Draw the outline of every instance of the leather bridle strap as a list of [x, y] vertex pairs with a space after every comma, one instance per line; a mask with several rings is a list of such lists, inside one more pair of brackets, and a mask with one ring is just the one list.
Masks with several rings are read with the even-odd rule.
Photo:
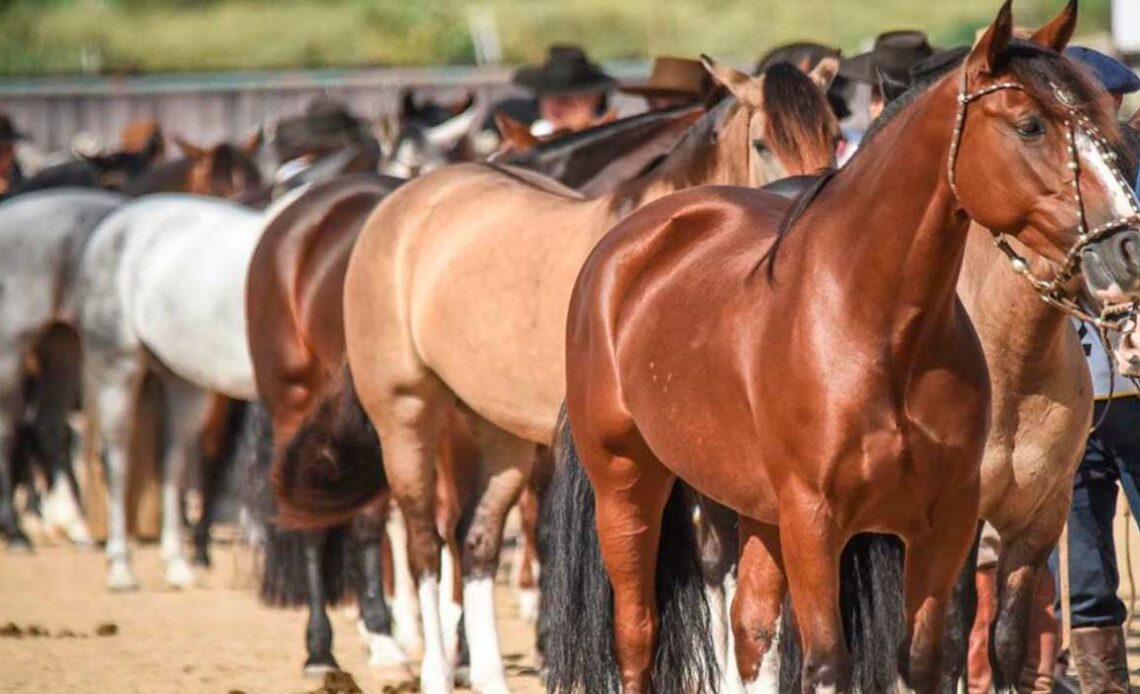
[[[1095, 325], [1100, 329], [1121, 330], [1134, 323], [1133, 318], [1140, 309], [1140, 300], [1106, 305], [1096, 317], [1069, 296], [1065, 286], [1080, 270], [1082, 252], [1091, 244], [1125, 227], [1140, 225], [1140, 208], [1134, 195], [1129, 195], [1133, 214], [1113, 220], [1094, 229], [1088, 228], [1080, 180], [1081, 167], [1077, 141], [1078, 129], [1086, 135], [1104, 160], [1110, 164], [1117, 158], [1107, 141], [1091, 121], [1078, 109], [1069, 93], [1053, 84], [1055, 96], [1071, 116], [1065, 121], [1067, 146], [1078, 221], [1078, 235], [1076, 243], [1069, 249], [1060, 268], [1049, 280], [1041, 279], [1032, 272], [1029, 262], [1015, 250], [1003, 234], [995, 234], [994, 243], [1010, 260], [1012, 269], [1030, 283], [1043, 301], [1064, 312]], [[989, 94], [1010, 89], [1026, 91], [1022, 85], [1011, 82], [995, 83], [972, 92], [968, 90], [966, 69], [962, 68], [954, 128], [948, 158], [948, 180], [952, 193], [961, 206], [961, 198], [956, 185], [955, 170], [969, 104]], [[1131, 188], [1115, 166], [1110, 166], [1118, 182], [1124, 191], [1131, 193]]]

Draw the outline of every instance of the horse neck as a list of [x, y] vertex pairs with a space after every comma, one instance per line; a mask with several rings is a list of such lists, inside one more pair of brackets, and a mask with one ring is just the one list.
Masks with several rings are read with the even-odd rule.
[[992, 377], [1033, 388], [1041, 382], [1037, 375], [1055, 372], [1057, 359], [1063, 359], [1065, 343], [1071, 329], [1066, 315], [1043, 302], [1032, 286], [1010, 268], [1008, 258], [993, 245], [991, 232], [975, 223], [971, 228], [966, 246], [963, 269], [958, 284], [958, 292], [974, 324], [988, 356]]
[[[647, 173], [619, 186], [607, 197], [618, 218], [635, 209], [679, 190], [704, 185], [750, 185], [750, 154], [752, 145], [748, 136], [751, 111], [742, 105], [737, 105], [721, 129], [714, 152], [708, 150], [701, 121], [690, 128], [689, 132], [660, 164]], [[710, 110], [701, 119], [716, 119], [721, 106]]]
[[[784, 250], [775, 261], [776, 282], [785, 281], [799, 300], [819, 304], [840, 323], [854, 320], [873, 323], [892, 336], [892, 345], [924, 333], [925, 319], [950, 320], [955, 309], [955, 288], [962, 261], [969, 219], [959, 208], [948, 184], [947, 161], [956, 104], [953, 85], [944, 80], [904, 108], [821, 192], [796, 224], [804, 233], [792, 229], [786, 253], [799, 257], [781, 268]], [[826, 293], [826, 301], [820, 302], [821, 291]]]

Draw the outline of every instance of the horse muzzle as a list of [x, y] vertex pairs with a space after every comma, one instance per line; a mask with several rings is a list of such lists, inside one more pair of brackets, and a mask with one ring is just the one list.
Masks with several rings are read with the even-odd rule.
[[1112, 305], [1132, 302], [1140, 293], [1140, 229], [1130, 226], [1089, 244], [1081, 252], [1081, 265], [1087, 286], [1093, 297], [1106, 304]]

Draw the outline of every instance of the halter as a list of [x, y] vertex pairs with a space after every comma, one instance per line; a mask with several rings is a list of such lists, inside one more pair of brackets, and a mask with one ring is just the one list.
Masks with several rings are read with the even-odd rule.
[[[1140, 309], [1140, 300], [1105, 305], [1098, 317], [1091, 314], [1068, 296], [1064, 286], [1080, 269], [1082, 251], [1093, 243], [1125, 227], [1140, 224], [1140, 210], [1135, 195], [1128, 195], [1133, 214], [1113, 220], [1090, 231], [1087, 223], [1080, 181], [1080, 159], [1076, 140], [1078, 129], [1086, 134], [1103, 159], [1110, 164], [1117, 158], [1107, 141], [1093, 123], [1078, 109], [1072, 96], [1058, 85], [1053, 85], [1054, 95], [1070, 115], [1065, 122], [1068, 154], [1068, 169], [1073, 172], [1073, 184], [1079, 231], [1076, 243], [1068, 251], [1059, 271], [1048, 281], [1031, 272], [1029, 261], [1015, 251], [1003, 234], [995, 234], [994, 243], [1008, 258], [1014, 271], [1025, 278], [1045, 303], [1089, 323], [1101, 330], [1123, 330], [1134, 324], [1133, 318]], [[966, 71], [963, 67], [948, 161], [949, 184], [956, 199], [961, 202], [955, 180], [955, 168], [969, 104], [985, 96], [1003, 90], [1027, 91], [1022, 85], [1012, 82], [996, 83], [972, 92], [968, 91]], [[1116, 166], [1109, 166], [1117, 181], [1125, 190], [1132, 191]]]

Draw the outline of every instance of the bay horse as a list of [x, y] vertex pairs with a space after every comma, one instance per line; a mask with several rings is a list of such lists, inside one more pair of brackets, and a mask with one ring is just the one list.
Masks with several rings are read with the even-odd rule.
[[[452, 691], [452, 671], [445, 657], [438, 612], [440, 540], [434, 522], [434, 457], [442, 418], [456, 403], [473, 418], [475, 436], [483, 455], [479, 501], [463, 534], [463, 608], [475, 690], [490, 692], [507, 691], [494, 625], [492, 582], [502, 537], [502, 523], [528, 478], [536, 444], [550, 444], [564, 388], [561, 335], [572, 281], [588, 251], [616, 220], [649, 201], [685, 187], [714, 182], [758, 183], [790, 173], [808, 173], [832, 163], [837, 127], [816, 83], [790, 66], [776, 66], [759, 79], [710, 63], [709, 70], [733, 95], [702, 116], [665, 160], [651, 171], [602, 196], [587, 199], [558, 183], [524, 171], [480, 164], [447, 167], [406, 184], [383, 201], [368, 220], [353, 251], [345, 281], [345, 328], [348, 362], [361, 403], [380, 435], [384, 472], [409, 527], [411, 568], [417, 580], [426, 645], [420, 685], [428, 692]], [[833, 60], [819, 74], [834, 75]]]
[[[839, 612], [839, 553], [855, 533], [873, 531], [899, 535], [906, 545], [904, 604], [907, 634], [899, 649], [901, 681], [910, 689], [933, 692], [939, 685], [946, 604], [974, 539], [979, 503], [979, 472], [987, 430], [990, 386], [982, 347], [954, 292], [971, 219], [994, 231], [1003, 246], [1011, 236], [1055, 263], [1044, 281], [1014, 252], [1014, 268], [1036, 282], [1041, 296], [1077, 314], [1074, 273], [1086, 258], [1104, 262], [1113, 286], [1085, 281], [1092, 290], [1126, 302], [1140, 287], [1140, 270], [1121, 249], [1140, 241], [1140, 207], [1122, 177], [1107, 165], [1116, 128], [1098, 90], [1054, 49], [1065, 46], [1076, 18], [1072, 6], [1034, 35], [1035, 42], [1014, 41], [1008, 1], [961, 67], [899, 105], [846, 168], [823, 180], [794, 204], [763, 191], [721, 186], [677, 193], [629, 215], [597, 245], [576, 281], [567, 325], [566, 404], [573, 445], [561, 470], [565, 507], [552, 556], [566, 556], [564, 606], [586, 596], [603, 602], [612, 585], [612, 627], [589, 644], [567, 618], [554, 641], [549, 683], [555, 691], [610, 689], [616, 682], [627, 692], [702, 690], [716, 685], [712, 653], [685, 640], [706, 625], [701, 613], [691, 533], [677, 480], [740, 514], [740, 560], [733, 616], [737, 661], [745, 683], [756, 683], [773, 641], [785, 593], [789, 590], [804, 652], [802, 689], [850, 691], [850, 666]], [[581, 531], [596, 522], [598, 544], [582, 541]], [[906, 142], [906, 157], [892, 144]]]

